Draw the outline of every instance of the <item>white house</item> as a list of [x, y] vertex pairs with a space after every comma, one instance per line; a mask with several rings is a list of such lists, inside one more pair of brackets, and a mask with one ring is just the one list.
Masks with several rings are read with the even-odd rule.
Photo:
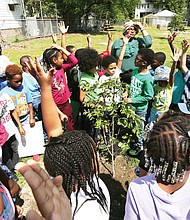
[[155, 18], [155, 24], [158, 25], [159, 25], [163, 27], [167, 27], [168, 25], [172, 20], [172, 17], [176, 14], [168, 10], [164, 10], [162, 11], [161, 11], [153, 15]]
[[152, 0], [141, 0], [141, 3], [136, 7], [135, 12], [135, 19], [139, 19], [145, 16], [145, 15], [157, 13], [159, 10], [159, 8], [154, 6], [154, 3], [153, 5]]
[[20, 21], [23, 17], [23, 0], [1, 0], [0, 3], [1, 3], [0, 10], [0, 28], [1, 30], [10, 29], [16, 29], [21, 27], [21, 21]]

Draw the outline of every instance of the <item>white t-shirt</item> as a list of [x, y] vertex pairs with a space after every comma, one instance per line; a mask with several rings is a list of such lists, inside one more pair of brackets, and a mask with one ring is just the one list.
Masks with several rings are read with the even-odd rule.
[[170, 194], [161, 189], [157, 183], [156, 178], [155, 180], [154, 174], [150, 174], [152, 175], [142, 177], [136, 179], [131, 182], [128, 189], [126, 202], [125, 209], [125, 215], [124, 220], [183, 220], [190, 220], [190, 196], [189, 192], [190, 186], [190, 176], [186, 183], [179, 189], [172, 194]]
[[10, 64], [12, 64], [12, 61], [11, 63], [8, 57], [4, 55], [0, 55], [0, 77], [4, 77], [5, 75], [5, 71], [6, 67]]
[[[77, 210], [74, 216], [74, 220], [109, 220], [110, 206], [110, 197], [109, 192], [104, 182], [99, 178], [99, 185], [101, 188], [105, 196], [107, 201], [107, 205], [108, 209], [107, 212], [105, 212], [97, 201], [98, 200], [91, 200], [85, 201], [88, 199], [90, 199], [90, 197], [86, 195], [85, 194], [83, 190], [81, 188], [78, 194], [78, 203]], [[73, 192], [71, 195], [72, 213], [72, 215], [74, 211], [76, 206], [76, 192]], [[95, 177], [94, 176], [94, 180], [97, 191], [98, 189], [98, 187], [97, 182]], [[87, 184], [87, 189], [90, 193], [90, 188]]]
[[0, 93], [0, 120], [3, 125], [4, 125], [5, 129], [9, 135], [7, 140], [16, 133], [16, 129], [17, 129], [13, 121], [12, 120], [11, 116], [11, 112], [9, 112], [15, 109], [15, 108], [14, 104], [12, 100], [9, 96], [8, 94], [4, 93]]
[[[116, 69], [116, 70], [114, 74], [110, 76], [109, 75], [105, 75], [105, 74], [100, 77], [99, 79], [99, 83], [102, 84], [111, 79], [117, 78], [120, 79], [120, 75], [121, 71], [117, 66]], [[114, 96], [114, 101], [117, 102], [121, 100], [121, 95], [118, 95], [118, 91], [111, 91], [110, 89], [110, 97], [106, 98], [105, 101], [108, 105], [111, 105], [112, 99], [113, 101], [113, 96], [112, 94], [117, 92], [117, 95]]]

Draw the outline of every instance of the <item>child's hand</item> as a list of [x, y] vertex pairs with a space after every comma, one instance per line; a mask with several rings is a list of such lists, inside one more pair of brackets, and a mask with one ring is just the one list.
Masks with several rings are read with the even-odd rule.
[[186, 53], [189, 47], [189, 43], [185, 38], [182, 42], [182, 52], [185, 53]]
[[29, 160], [26, 164], [21, 162], [16, 165], [16, 169], [22, 174], [31, 188], [35, 199], [42, 216], [40, 216], [37, 212], [33, 211], [29, 211], [26, 216], [26, 219], [31, 220], [35, 219], [54, 220], [59, 220], [57, 219], [66, 220], [71, 219], [71, 209], [70, 202], [62, 186], [62, 177], [60, 176], [55, 177], [52, 181], [47, 173], [36, 162]]
[[54, 43], [51, 45], [51, 48], [56, 48], [60, 50], [61, 48], [58, 44]]
[[19, 131], [19, 133], [23, 136], [24, 136], [26, 132], [25, 131], [23, 127], [22, 126], [22, 125], [18, 127]]
[[130, 39], [130, 37], [126, 35], [124, 37], [123, 35], [123, 40], [124, 44], [128, 44], [128, 43]]
[[45, 73], [37, 58], [35, 58], [35, 65], [31, 58], [29, 58], [27, 63], [26, 63], [29, 69], [29, 71], [36, 79], [40, 85], [42, 90], [43, 89], [44, 89], [48, 87], [49, 85], [50, 89], [53, 82], [53, 74], [55, 73], [55, 69], [53, 68], [52, 68], [48, 71], [46, 72], [48, 73]]
[[58, 25], [59, 31], [60, 29], [61, 34], [64, 34], [68, 32], [68, 30], [69, 26], [68, 25], [65, 29], [65, 25], [64, 21], [61, 21]]
[[22, 216], [24, 209], [18, 205], [15, 205], [15, 207], [17, 211], [18, 215], [18, 219], [20, 219]]
[[168, 39], [168, 43], [171, 44], [173, 42], [176, 37], [178, 33], [176, 32], [171, 33], [173, 34], [168, 34], [168, 38], [166, 39]]
[[34, 118], [31, 118], [29, 121], [30, 126], [31, 128], [35, 126], [35, 122]]
[[171, 55], [172, 60], [175, 62], [177, 62], [179, 60], [180, 54], [178, 49], [176, 48], [174, 49], [174, 53], [173, 58]]
[[54, 44], [56, 44], [57, 39], [57, 35], [52, 32], [51, 35], [53, 43]]
[[130, 98], [124, 98], [124, 101], [127, 103], [132, 103], [132, 99]]

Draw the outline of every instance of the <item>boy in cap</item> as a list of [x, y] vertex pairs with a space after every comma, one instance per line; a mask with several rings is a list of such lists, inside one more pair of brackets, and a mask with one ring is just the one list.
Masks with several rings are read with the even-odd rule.
[[173, 62], [171, 70], [169, 67], [163, 65], [156, 68], [155, 71], [154, 79], [156, 83], [154, 87], [154, 98], [150, 114], [149, 122], [156, 121], [159, 116], [163, 113], [169, 110], [169, 107], [171, 103], [172, 97], [172, 93], [174, 82], [174, 74], [177, 64], [177, 62], [179, 58], [179, 53], [177, 49], [175, 49], [174, 54], [172, 58]]

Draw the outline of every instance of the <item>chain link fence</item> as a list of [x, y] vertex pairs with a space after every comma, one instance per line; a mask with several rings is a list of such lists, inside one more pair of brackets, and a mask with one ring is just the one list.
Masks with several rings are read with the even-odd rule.
[[53, 31], [54, 35], [59, 33], [58, 24], [61, 21], [58, 19], [37, 19], [33, 17], [30, 17], [26, 19], [14, 20], [4, 20], [0, 19], [0, 42], [11, 42], [20, 40], [29, 39], [40, 37], [50, 36]]

